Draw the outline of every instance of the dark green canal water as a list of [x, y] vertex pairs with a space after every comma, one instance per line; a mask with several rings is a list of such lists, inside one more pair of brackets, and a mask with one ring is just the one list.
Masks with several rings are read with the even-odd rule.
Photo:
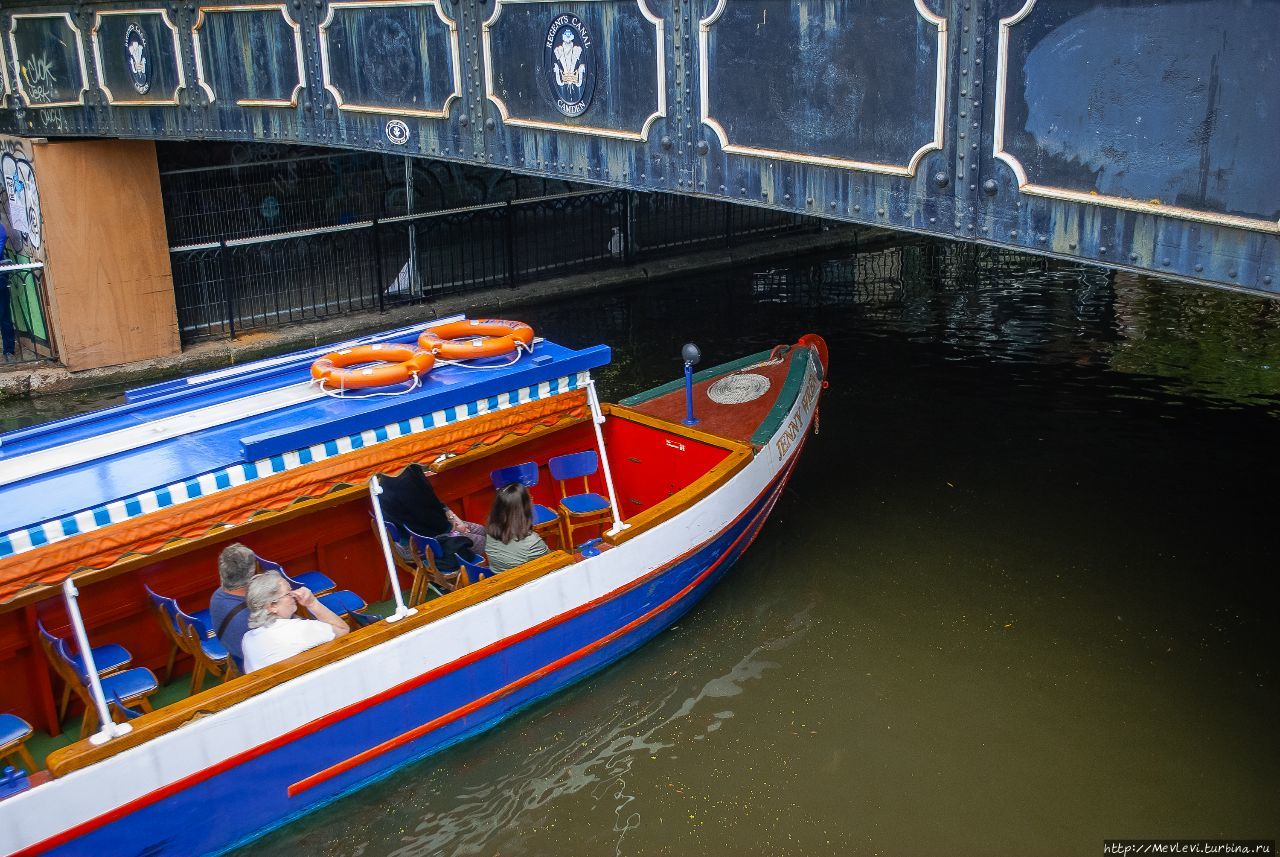
[[830, 342], [831, 372], [820, 427], [762, 535], [715, 591], [674, 628], [612, 668], [480, 735], [255, 842], [245, 853], [317, 855], [1097, 855], [1105, 838], [1275, 838], [1280, 827], [1280, 687], [1276, 664], [1276, 489], [1280, 484], [1280, 306], [1261, 300], [949, 244], [915, 243], [587, 298], [522, 313], [543, 335], [570, 344], [611, 343], [617, 359], [602, 380], [611, 399], [677, 375], [679, 344], [694, 339], [714, 363], [815, 331]]

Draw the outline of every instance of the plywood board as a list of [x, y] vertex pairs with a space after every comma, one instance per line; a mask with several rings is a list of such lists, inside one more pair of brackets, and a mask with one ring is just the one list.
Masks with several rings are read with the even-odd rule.
[[155, 358], [179, 352], [180, 346], [164, 215], [154, 143], [149, 141], [85, 140], [48, 143], [32, 147], [42, 206], [47, 284], [52, 324], [61, 361], [74, 371]]

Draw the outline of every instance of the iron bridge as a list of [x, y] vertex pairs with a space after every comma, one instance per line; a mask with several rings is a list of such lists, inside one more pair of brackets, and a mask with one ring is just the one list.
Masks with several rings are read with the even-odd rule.
[[392, 152], [492, 166], [597, 184], [707, 196], [867, 224], [977, 241], [1275, 294], [1280, 279], [1280, 0], [506, 0], [288, 0], [284, 2], [19, 2], [0, 9], [0, 132], [24, 136], [277, 141]]

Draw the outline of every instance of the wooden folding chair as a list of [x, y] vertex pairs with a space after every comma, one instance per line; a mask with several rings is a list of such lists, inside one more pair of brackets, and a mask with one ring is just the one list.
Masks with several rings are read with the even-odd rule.
[[[559, 482], [561, 497], [559, 508], [562, 522], [563, 550], [574, 550], [573, 534], [575, 530], [607, 523], [612, 520], [612, 508], [607, 498], [590, 491], [589, 477], [597, 471], [599, 462], [596, 452], [587, 450], [551, 458], [548, 463], [551, 474]], [[582, 491], [570, 494], [569, 481], [581, 478]]]
[[11, 759], [18, 762], [30, 774], [37, 770], [34, 760], [24, 744], [34, 730], [25, 720], [11, 713], [0, 713], [0, 759]]
[[[48, 631], [39, 618], [36, 623], [40, 647], [56, 676], [63, 680], [63, 688], [58, 711], [59, 724], [65, 716], [76, 679], [68, 681], [65, 676], [64, 663], [56, 648], [62, 641]], [[92, 648], [92, 656], [100, 678], [115, 674], [125, 669], [131, 664], [132, 656], [128, 650], [118, 644], [108, 644]], [[78, 654], [69, 656], [72, 663], [83, 669], [83, 660]]]

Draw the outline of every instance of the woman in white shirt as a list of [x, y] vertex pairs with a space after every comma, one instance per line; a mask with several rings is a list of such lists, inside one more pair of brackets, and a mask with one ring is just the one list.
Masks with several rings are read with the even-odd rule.
[[[268, 572], [254, 577], [249, 583], [246, 595], [249, 629], [242, 641], [245, 673], [260, 669], [348, 633], [349, 629], [345, 622], [321, 603], [306, 587], [292, 588], [279, 574]], [[304, 607], [316, 619], [300, 619], [295, 617], [298, 607]]]

